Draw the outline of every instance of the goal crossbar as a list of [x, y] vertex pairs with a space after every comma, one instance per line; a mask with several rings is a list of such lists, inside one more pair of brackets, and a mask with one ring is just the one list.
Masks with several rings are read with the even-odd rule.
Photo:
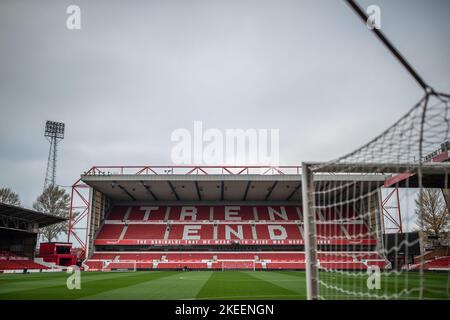
[[397, 173], [401, 172], [418, 173], [419, 166], [422, 174], [443, 174], [450, 173], [450, 163], [433, 163], [411, 164], [378, 163], [304, 163], [307, 165], [316, 173], [373, 173]]

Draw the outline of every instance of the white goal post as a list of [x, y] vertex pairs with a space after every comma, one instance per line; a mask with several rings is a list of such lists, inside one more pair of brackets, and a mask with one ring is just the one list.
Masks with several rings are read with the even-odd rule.
[[137, 271], [137, 265], [138, 261], [134, 260], [113, 261], [109, 260], [105, 260], [102, 267], [102, 271], [116, 271], [121, 272], [128, 271], [133, 272]]
[[[303, 163], [302, 174], [302, 195], [304, 222], [304, 236], [306, 259], [307, 299], [425, 299], [430, 297], [450, 298], [446, 283], [450, 283], [450, 273], [442, 274], [444, 283], [440, 292], [426, 288], [426, 273], [447, 260], [431, 260], [424, 249], [426, 245], [434, 251], [430, 236], [434, 231], [430, 218], [435, 214], [448, 216], [449, 208], [448, 195], [450, 186], [450, 96], [429, 91], [408, 113], [384, 132], [362, 147], [338, 159], [324, 163]], [[397, 225], [393, 217], [388, 211], [390, 207], [383, 197], [393, 189], [397, 189], [398, 211], [402, 202], [402, 213], [408, 216], [405, 222]], [[444, 227], [438, 243], [449, 243]], [[398, 228], [393, 232], [392, 224]]]

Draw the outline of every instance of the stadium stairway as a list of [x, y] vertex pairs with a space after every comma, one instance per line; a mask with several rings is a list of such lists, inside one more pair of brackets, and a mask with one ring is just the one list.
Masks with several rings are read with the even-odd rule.
[[60, 266], [57, 265], [53, 262], [46, 262], [42, 259], [44, 258], [35, 258], [34, 261], [35, 262], [40, 265], [44, 266], [51, 270], [56, 271], [62, 271], [66, 269], [68, 267]]

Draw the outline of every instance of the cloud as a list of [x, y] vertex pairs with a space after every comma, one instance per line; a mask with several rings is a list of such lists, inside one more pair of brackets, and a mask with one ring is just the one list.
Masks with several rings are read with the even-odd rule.
[[[325, 1], [178, 1], [139, 1], [130, 6], [122, 1], [77, 1], [82, 13], [82, 31], [69, 31], [65, 27], [67, 1], [9, 1], [0, 3], [0, 184], [14, 188], [21, 196], [25, 205], [30, 206], [41, 190], [44, 179], [48, 145], [43, 136], [44, 122], [49, 119], [66, 122], [66, 137], [59, 147], [57, 182], [68, 186], [91, 166], [101, 164], [170, 164], [170, 133], [177, 128], [192, 128], [194, 120], [201, 120], [208, 128], [280, 128], [281, 164], [298, 164], [303, 160], [330, 160], [353, 150], [385, 129], [409, 109], [421, 95], [420, 89], [403, 69], [344, 3]], [[450, 26], [445, 14], [450, 8], [448, 2], [377, 1], [382, 11], [382, 25], [386, 33], [429, 82], [443, 89], [450, 88], [450, 45], [446, 39]]]

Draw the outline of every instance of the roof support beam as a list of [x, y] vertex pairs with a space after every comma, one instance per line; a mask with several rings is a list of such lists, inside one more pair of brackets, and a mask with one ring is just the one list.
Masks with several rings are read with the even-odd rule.
[[221, 184], [221, 201], [225, 200], [224, 199], [224, 182], [222, 179]]
[[177, 200], [179, 201], [180, 199], [175, 189], [175, 188], [170, 181], [167, 181], [169, 185], [169, 186], [171, 189]]
[[290, 195], [288, 196], [286, 200], [289, 201], [296, 193], [300, 188], [301, 186], [301, 181], [294, 189]]
[[245, 201], [247, 198], [248, 192], [250, 188], [251, 182], [252, 181], [248, 181], [247, 185], [246, 186], [245, 192], [243, 197], [243, 201]]
[[272, 192], [276, 186], [278, 182], [279, 181], [275, 181], [271, 187], [270, 187], [268, 192], [265, 198], [265, 201], [267, 201], [270, 196], [272, 193]]
[[198, 183], [199, 182], [195, 181], [195, 187], [197, 192], [198, 198], [201, 202], [202, 199]]
[[134, 201], [136, 201], [136, 198], [127, 190], [126, 189], [126, 188], [119, 184], [118, 183], [118, 187], [123, 191]]
[[14, 224], [14, 227], [18, 229], [25, 229], [26, 232], [29, 226], [33, 224], [37, 224], [42, 227], [61, 222], [66, 221], [67, 219], [49, 214], [20, 207], [6, 204], [0, 203], [0, 217], [1, 221], [0, 225], [3, 224], [4, 226], [8, 223]]
[[149, 194], [153, 197], [155, 201], [159, 201], [159, 199], [158, 198], [150, 188], [148, 185], [146, 185], [142, 180], [141, 182], [142, 186], [146, 189]]

